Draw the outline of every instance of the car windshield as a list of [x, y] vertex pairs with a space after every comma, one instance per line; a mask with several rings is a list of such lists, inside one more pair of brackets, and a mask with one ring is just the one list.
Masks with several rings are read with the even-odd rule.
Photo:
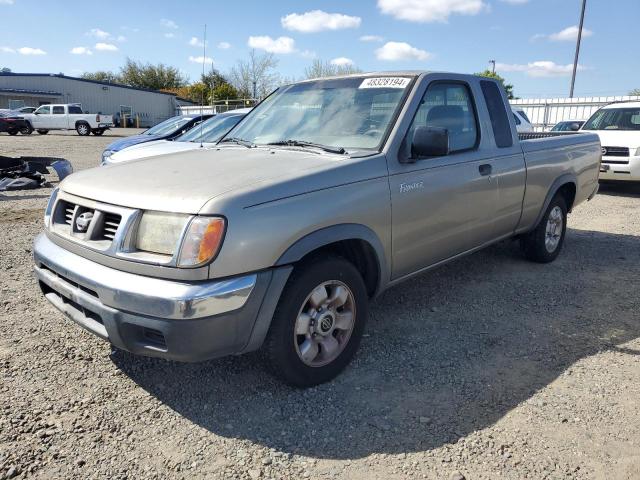
[[244, 116], [243, 114], [231, 115], [221, 114], [209, 119], [177, 138], [176, 141], [185, 142], [192, 142], [215, 143], [226, 133], [238, 123]]
[[180, 116], [176, 116], [162, 122], [148, 129], [144, 134], [149, 135], [162, 135], [169, 134], [175, 131], [193, 119], [190, 117]]
[[275, 144], [306, 146], [301, 143], [348, 149], [378, 149], [383, 140], [384, 136], [401, 104], [406, 91], [411, 81], [410, 77], [355, 77], [315, 80], [282, 87], [255, 108], [242, 123], [228, 133], [227, 140], [242, 140], [256, 145]]
[[640, 130], [640, 108], [606, 108], [598, 111], [587, 121], [582, 130]]

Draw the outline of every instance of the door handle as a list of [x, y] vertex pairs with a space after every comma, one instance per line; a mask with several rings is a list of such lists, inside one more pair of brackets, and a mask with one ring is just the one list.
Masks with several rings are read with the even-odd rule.
[[491, 175], [492, 171], [492, 165], [490, 164], [483, 164], [479, 166], [479, 172], [481, 176], [486, 176]]

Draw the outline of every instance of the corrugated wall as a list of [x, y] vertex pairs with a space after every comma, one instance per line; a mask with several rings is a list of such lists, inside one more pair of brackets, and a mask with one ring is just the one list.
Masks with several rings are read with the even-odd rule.
[[553, 98], [535, 99], [526, 99], [510, 100], [511, 105], [522, 107], [534, 126], [536, 131], [545, 131], [551, 129], [556, 123], [566, 120], [586, 120], [596, 111], [603, 106], [616, 101], [640, 101], [640, 96], [608, 96], [606, 97]]

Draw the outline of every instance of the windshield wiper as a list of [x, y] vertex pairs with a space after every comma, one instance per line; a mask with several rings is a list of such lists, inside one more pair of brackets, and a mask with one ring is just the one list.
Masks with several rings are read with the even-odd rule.
[[233, 137], [228, 137], [230, 138], [225, 138], [220, 141], [220, 143], [225, 143], [230, 142], [242, 145], [248, 148], [253, 148], [257, 146], [253, 143], [247, 140], [241, 139], [243, 138]]
[[339, 154], [345, 154], [346, 150], [342, 147], [337, 147], [299, 140], [290, 139], [288, 140], [284, 140], [268, 143], [266, 145], [283, 146], [290, 146], [311, 147], [318, 148], [323, 150], [327, 152]]

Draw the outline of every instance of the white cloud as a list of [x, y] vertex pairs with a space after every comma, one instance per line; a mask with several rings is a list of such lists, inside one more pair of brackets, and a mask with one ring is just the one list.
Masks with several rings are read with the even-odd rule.
[[0, 52], [5, 53], [11, 53], [15, 54], [16, 53], [15, 49], [6, 46], [2, 46], [1, 48], [0, 46]]
[[126, 41], [128, 39], [125, 36], [121, 35], [119, 35], [116, 39], [116, 41], [121, 42], [121, 43]]
[[248, 46], [252, 48], [263, 50], [270, 53], [282, 54], [286, 54], [295, 52], [295, 41], [291, 38], [282, 36], [274, 39], [269, 36], [250, 36], [248, 40]]
[[196, 47], [203, 48], [204, 46], [204, 42], [196, 37], [192, 37], [189, 42], [189, 45]]
[[381, 36], [375, 35], [364, 35], [359, 38], [360, 41], [367, 42], [381, 42], [385, 39]]
[[429, 52], [416, 48], [405, 42], [387, 42], [387, 43], [375, 51], [376, 57], [380, 60], [392, 61], [405, 60], [414, 60], [425, 61], [433, 56]]
[[[576, 25], [565, 28], [559, 32], [557, 32], [549, 35], [549, 39], [553, 41], [576, 41], [578, 36], [579, 29]], [[594, 33], [592, 31], [585, 28], [583, 28], [582, 35], [584, 38], [589, 37]]]
[[14, 0], [0, 0], [0, 5], [12, 5], [14, 4]]
[[92, 28], [88, 33], [87, 31], [87, 35], [92, 36], [99, 39], [103, 39], [103, 40], [108, 38], [111, 36], [109, 32], [104, 31], [98, 28]]
[[398, 19], [414, 22], [446, 22], [451, 14], [468, 15], [476, 15], [488, 8], [487, 4], [482, 0], [378, 0], [377, 4], [382, 13], [393, 16]]
[[75, 47], [70, 50], [70, 53], [76, 55], [92, 55], [93, 53], [89, 48], [80, 46], [79, 47]]
[[22, 55], [46, 55], [46, 52], [39, 48], [23, 47], [17, 49], [17, 52], [21, 54]]
[[168, 33], [164, 33], [164, 37], [170, 39], [175, 38], [175, 34], [171, 32], [166, 32]]
[[177, 29], [179, 28], [177, 24], [172, 20], [166, 19], [162, 19], [161, 18], [160, 23], [163, 27], [173, 29]]
[[204, 64], [202, 63], [209, 64], [213, 64], [214, 62], [213, 58], [206, 56], [208, 57], [202, 56], [190, 56], [189, 55], [188, 60], [193, 63]]
[[217, 48], [219, 49], [223, 49], [223, 50], [231, 48], [231, 44], [228, 42], [224, 41], [217, 43]]
[[281, 18], [282, 27], [286, 29], [306, 33], [311, 33], [326, 30], [335, 30], [360, 27], [361, 22], [361, 18], [356, 16], [352, 16], [336, 13], [328, 13], [321, 10], [314, 10], [301, 14], [293, 13]]
[[341, 66], [350, 66], [354, 64], [353, 60], [349, 58], [345, 57], [339, 57], [331, 60], [330, 62], [332, 65]]
[[118, 51], [118, 47], [112, 44], [99, 42], [95, 44], [94, 49], [100, 51]]
[[312, 59], [316, 57], [317, 55], [318, 54], [314, 51], [308, 50], [308, 49], [303, 51], [299, 53], [303, 58], [307, 58]]
[[[496, 71], [507, 72], [521, 72], [532, 77], [547, 77], [566, 76], [572, 74], [573, 64], [561, 65], [551, 61], [537, 61], [526, 64], [510, 64], [496, 63]], [[584, 66], [578, 64], [578, 70], [585, 70]]]

